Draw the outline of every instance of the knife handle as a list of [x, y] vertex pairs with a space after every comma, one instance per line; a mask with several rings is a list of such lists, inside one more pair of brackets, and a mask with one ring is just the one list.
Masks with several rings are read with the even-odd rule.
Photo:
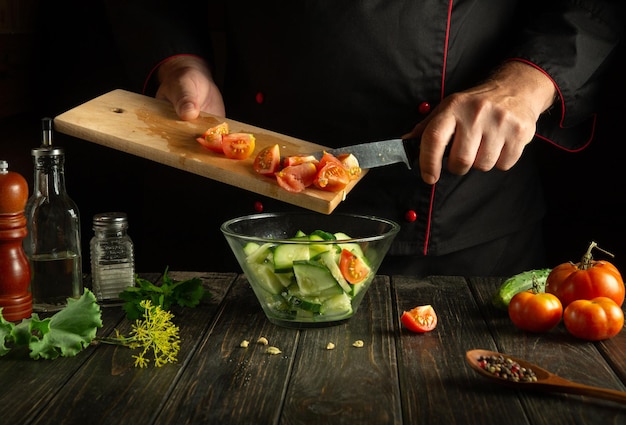
[[420, 139], [414, 138], [409, 138], [407, 139], [403, 139], [403, 143], [406, 154], [408, 161], [407, 165], [409, 169], [412, 169], [415, 164], [419, 161], [420, 145]]

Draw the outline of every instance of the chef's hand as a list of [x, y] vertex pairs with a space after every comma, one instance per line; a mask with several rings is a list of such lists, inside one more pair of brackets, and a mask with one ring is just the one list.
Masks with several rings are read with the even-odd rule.
[[156, 98], [167, 100], [172, 103], [178, 116], [183, 120], [191, 120], [197, 118], [201, 111], [222, 117], [226, 114], [222, 96], [217, 86], [213, 80], [208, 65], [201, 58], [193, 56], [177, 56], [160, 65], [158, 72], [159, 87], [156, 94]]
[[510, 169], [519, 159], [525, 147], [534, 136], [539, 115], [551, 106], [555, 98], [556, 90], [551, 79], [535, 68], [522, 62], [511, 61], [504, 64], [488, 81], [471, 89], [448, 96], [421, 122], [406, 137], [421, 138], [419, 161], [422, 179], [429, 184], [435, 184], [440, 178], [444, 153], [449, 143], [448, 169], [452, 174], [463, 175], [473, 168], [487, 172], [494, 167], [504, 171]]

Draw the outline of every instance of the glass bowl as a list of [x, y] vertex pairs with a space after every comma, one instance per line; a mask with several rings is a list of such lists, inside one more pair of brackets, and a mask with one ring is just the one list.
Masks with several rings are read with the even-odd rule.
[[355, 314], [362, 300], [400, 227], [397, 223], [378, 217], [336, 213], [327, 215], [310, 212], [286, 213], [262, 213], [235, 218], [222, 223], [221, 230], [248, 280], [268, 319], [274, 324], [294, 328], [304, 328], [330, 326], [342, 323]]

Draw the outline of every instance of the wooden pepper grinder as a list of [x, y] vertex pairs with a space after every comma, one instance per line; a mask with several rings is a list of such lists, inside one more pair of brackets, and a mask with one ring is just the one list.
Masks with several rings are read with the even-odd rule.
[[28, 185], [25, 179], [18, 173], [9, 171], [7, 162], [0, 159], [0, 306], [4, 319], [11, 322], [17, 322], [32, 315], [32, 296], [29, 289], [31, 275], [29, 263], [23, 248], [22, 242], [27, 233], [27, 221], [24, 214], [24, 210], [28, 197]]

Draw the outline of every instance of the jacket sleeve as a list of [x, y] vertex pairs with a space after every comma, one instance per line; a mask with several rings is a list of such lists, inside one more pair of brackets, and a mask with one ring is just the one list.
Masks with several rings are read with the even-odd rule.
[[552, 0], [548, 2], [542, 1], [532, 1], [533, 7], [529, 8], [528, 24], [520, 35], [518, 47], [511, 52], [511, 59], [523, 61], [540, 69], [553, 80], [558, 92], [558, 96], [553, 107], [542, 115], [538, 123], [538, 131], [537, 136], [568, 150], [580, 150], [591, 140], [595, 125], [595, 112], [603, 76], [615, 55], [623, 33], [624, 21], [622, 0]]
[[178, 0], [174, 2], [165, 0], [104, 0], [108, 17], [120, 54], [131, 84], [138, 91], [149, 91], [147, 85], [154, 71], [161, 62], [171, 56], [187, 54], [201, 56], [210, 60], [211, 46], [209, 32], [206, 26], [209, 10], [206, 1], [202, 2], [194, 0]]

